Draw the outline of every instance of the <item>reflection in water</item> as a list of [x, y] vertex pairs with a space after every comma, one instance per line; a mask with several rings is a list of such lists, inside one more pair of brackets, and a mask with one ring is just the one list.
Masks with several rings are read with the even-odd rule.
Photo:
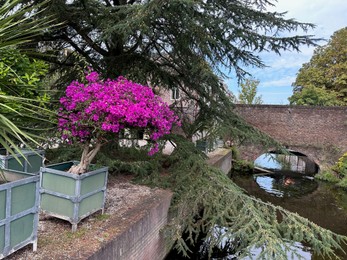
[[[294, 251], [294, 250], [301, 253], [300, 254], [301, 259], [310, 260], [312, 255], [308, 248], [304, 246], [300, 243], [295, 242], [294, 244], [290, 246], [290, 249]], [[259, 256], [261, 252], [261, 249], [257, 248], [258, 249], [253, 249], [251, 250], [252, 258], [246, 257], [241, 259], [237, 259], [237, 258], [234, 260], [250, 260], [257, 259], [257, 256]], [[295, 256], [293, 256], [291, 252], [287, 252], [287, 259], [294, 260], [299, 259]]]
[[255, 165], [258, 166], [269, 169], [279, 169], [279, 170], [283, 168], [283, 165], [277, 160], [277, 156], [276, 154], [266, 153], [257, 158], [254, 162]]
[[[331, 184], [316, 181], [314, 178], [304, 174], [315, 174], [317, 171], [317, 166], [305, 156], [295, 156], [299, 158], [294, 159], [281, 155], [270, 154], [271, 156], [265, 154], [256, 160], [255, 164], [263, 168], [271, 169], [274, 173], [272, 174], [255, 174], [251, 176], [232, 176], [232, 180], [239, 186], [244, 189], [251, 195], [260, 199], [282, 207], [290, 211], [295, 212], [315, 223], [336, 233], [343, 235], [347, 235], [347, 193]], [[224, 255], [220, 256], [218, 250], [214, 256], [210, 258], [205, 250], [204, 244], [200, 245], [195, 249], [192, 249], [193, 253], [190, 259], [239, 260], [249, 260], [250, 258], [239, 259], [238, 255], [232, 252], [234, 241], [223, 241], [221, 248], [230, 250], [221, 250]], [[306, 260], [326, 260], [322, 256], [318, 256], [312, 253], [308, 247], [300, 243], [295, 242], [292, 249], [297, 252]], [[166, 260], [188, 259], [173, 253]], [[260, 253], [260, 249], [254, 248], [251, 252], [254, 260]], [[347, 255], [342, 252], [335, 252], [342, 259], [347, 259]], [[293, 257], [289, 251], [287, 259], [298, 259], [297, 257]], [[296, 167], [296, 173], [289, 171], [284, 171], [284, 169], [288, 169], [292, 170]], [[223, 233], [225, 228], [221, 227], [215, 229]], [[343, 249], [347, 252], [347, 245], [343, 245]], [[336, 258], [328, 258], [334, 260]]]
[[[255, 175], [247, 176], [243, 175], [241, 176], [232, 176], [232, 180], [249, 194], [260, 199], [282, 207], [292, 212], [295, 212], [315, 223], [336, 233], [343, 235], [347, 235], [347, 193], [330, 184], [313, 180], [313, 178], [303, 176], [300, 178], [294, 175], [289, 176], [279, 175], [272, 176], [266, 175]], [[218, 251], [211, 259], [207, 257], [203, 245], [199, 244], [197, 248], [192, 248], [193, 253], [189, 258], [185, 258], [173, 251], [166, 260], [190, 259], [197, 260], [207, 259], [222, 260], [248, 260], [251, 258], [245, 258], [241, 259], [234, 253], [223, 250], [226, 255], [220, 256]], [[330, 259], [335, 260], [338, 258], [326, 258], [313, 254], [307, 246], [300, 243], [295, 243], [293, 247], [305, 260], [321, 260]], [[260, 252], [260, 249], [255, 248], [251, 251], [254, 260]], [[347, 255], [342, 252], [335, 252], [342, 259], [347, 259]], [[299, 258], [291, 256], [291, 252], [288, 252], [288, 260], [296, 260]], [[343, 249], [347, 252], [347, 245], [343, 245]], [[223, 232], [223, 227], [216, 230]], [[222, 247], [223, 249], [227, 243], [224, 243]]]
[[269, 153], [265, 153], [258, 157], [254, 162], [255, 165], [266, 169], [275, 170], [287, 170], [296, 172], [301, 173], [309, 174], [313, 174], [317, 173], [318, 166], [306, 156], [302, 155], [297, 155], [297, 152], [293, 152], [294, 154], [283, 154]]
[[[240, 176], [233, 179], [238, 185], [247, 190], [249, 194], [287, 209], [309, 219], [319, 225], [340, 234], [347, 235], [347, 228], [345, 224], [347, 220], [347, 211], [342, 209], [347, 206], [347, 202], [337, 198], [341, 197], [341, 193], [331, 189], [329, 185], [316, 182], [313, 177], [307, 176], [317, 173], [318, 167], [315, 163], [300, 153], [294, 152], [288, 155], [272, 153], [266, 153], [262, 155], [255, 160], [255, 165], [265, 169], [271, 170], [274, 174], [256, 174], [252, 176], [245, 177]], [[294, 247], [305, 259], [314, 260], [322, 259], [322, 257], [313, 255], [309, 250], [300, 243], [296, 243]], [[342, 259], [345, 259], [345, 255], [341, 255]], [[255, 255], [260, 254], [255, 251]]]
[[274, 173], [276, 174], [259, 175], [255, 175], [254, 178], [255, 182], [259, 185], [260, 188], [264, 190], [268, 193], [274, 196], [279, 197], [299, 197], [312, 192], [318, 187], [318, 183], [312, 178], [306, 177], [296, 177], [285, 175]]
[[[341, 235], [347, 235], [347, 196], [346, 192], [328, 183], [320, 182], [303, 176], [301, 179], [297, 177], [290, 176], [290, 181], [284, 176], [255, 175], [253, 176], [233, 176], [232, 179], [235, 183], [246, 190], [249, 194], [258, 198], [264, 201], [270, 202], [297, 213], [302, 216], [321, 226]], [[302, 246], [299, 242], [297, 249], [300, 254], [304, 255], [304, 259], [309, 260], [315, 260], [330, 259], [310, 253], [308, 248]], [[347, 255], [342, 252], [335, 252], [343, 259], [347, 259]], [[343, 245], [344, 250], [347, 252], [347, 245]]]
[[[294, 173], [290, 175], [281, 174], [277, 172], [273, 174], [259, 175], [253, 175], [253, 180], [250, 178], [247, 179], [251, 182], [255, 182], [261, 190], [265, 191], [267, 195], [275, 198], [281, 198], [281, 200], [288, 198], [288, 199], [292, 198], [296, 199], [311, 193], [315, 191], [318, 187], [318, 183], [311, 177], [299, 176]], [[302, 259], [306, 259], [308, 260], [312, 259], [312, 254], [309, 248], [298, 242], [295, 242], [293, 246], [291, 246], [292, 250], [297, 252], [301, 255]], [[253, 249], [252, 254], [255, 258], [261, 253], [261, 249]], [[295, 259], [297, 258], [292, 256], [291, 252], [287, 252], [288, 259]], [[258, 196], [253, 192], [255, 191], [254, 186], [250, 183], [252, 187], [252, 195]], [[239, 185], [242, 187], [248, 189], [245, 185]], [[250, 258], [246, 258], [242, 260], [247, 260]]]

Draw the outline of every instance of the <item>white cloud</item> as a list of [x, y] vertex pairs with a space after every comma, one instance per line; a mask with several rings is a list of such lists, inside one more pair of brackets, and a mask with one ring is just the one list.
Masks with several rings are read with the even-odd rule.
[[347, 25], [347, 17], [346, 19], [347, 7], [346, 0], [332, 0], [328, 1], [324, 0], [278, 0], [275, 7], [269, 10], [284, 11], [288, 11], [286, 18], [295, 18], [295, 20], [316, 24], [317, 27], [311, 32], [308, 33], [313, 33], [320, 37], [324, 37], [329, 38], [333, 32]]
[[[255, 75], [261, 82], [258, 88], [258, 93], [263, 96], [264, 103], [284, 104], [288, 103], [288, 97], [292, 95], [292, 89], [291, 84], [295, 81], [298, 70], [302, 67], [303, 63], [309, 62], [313, 54], [314, 47], [310, 47], [302, 46], [299, 53], [293, 52], [286, 52], [279, 56], [272, 53], [266, 53], [261, 55], [264, 61], [269, 67], [263, 70], [255, 71]], [[277, 0], [276, 7], [271, 9], [280, 12], [288, 11], [285, 18], [293, 18], [298, 21], [316, 24], [316, 28], [306, 33], [308, 34], [314, 34], [316, 38], [325, 38], [327, 41], [335, 31], [347, 26], [347, 5], [346, 0], [332, 0], [328, 1], [324, 0]], [[322, 41], [318, 44], [323, 45], [327, 43]]]
[[[264, 87], [278, 87], [287, 86], [291, 86], [291, 84], [295, 81], [296, 77], [294, 76], [288, 76], [281, 78], [263, 82], [260, 84]], [[260, 87], [259, 85], [259, 89], [260, 91]]]
[[310, 58], [311, 57], [307, 57], [304, 55], [299, 55], [295, 53], [291, 53], [293, 54], [288, 54], [281, 56], [273, 57], [271, 62], [269, 62], [266, 64], [270, 67], [268, 68], [274, 70], [280, 69], [284, 69], [295, 68], [296, 69], [301, 67], [303, 63], [307, 62]]
[[[280, 56], [273, 53], [262, 53], [260, 56], [264, 62], [269, 67], [262, 69], [254, 69], [250, 70], [254, 77], [260, 81], [258, 88], [258, 94], [263, 96], [264, 103], [271, 104], [288, 104], [288, 97], [292, 95], [292, 89], [291, 84], [295, 81], [298, 70], [302, 67], [303, 63], [309, 62], [313, 54], [314, 47], [301, 46], [299, 53], [295, 52], [283, 52]], [[273, 1], [276, 6], [269, 11], [283, 12], [288, 11], [286, 18], [293, 18], [298, 21], [316, 24], [316, 28], [307, 32], [310, 35], [315, 35], [316, 38], [325, 38], [327, 41], [335, 31], [347, 26], [347, 4], [346, 0], [278, 0], [277, 2]], [[237, 82], [233, 79], [226, 82], [231, 90], [236, 94], [238, 93]], [[324, 45], [327, 43], [323, 41], [319, 45]], [[298, 35], [303, 33], [297, 32]], [[296, 34], [293, 32], [292, 35]]]

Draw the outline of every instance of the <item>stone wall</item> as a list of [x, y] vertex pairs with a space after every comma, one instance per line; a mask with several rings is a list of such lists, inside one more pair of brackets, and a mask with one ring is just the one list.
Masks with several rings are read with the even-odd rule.
[[[249, 123], [272, 137], [290, 149], [301, 152], [309, 157], [319, 165], [324, 164], [330, 164], [335, 162], [337, 158], [347, 151], [347, 107], [322, 107], [302, 106], [268, 105], [236, 105], [235, 111]], [[256, 147], [253, 152], [248, 155], [249, 159], [253, 160], [263, 152]]]

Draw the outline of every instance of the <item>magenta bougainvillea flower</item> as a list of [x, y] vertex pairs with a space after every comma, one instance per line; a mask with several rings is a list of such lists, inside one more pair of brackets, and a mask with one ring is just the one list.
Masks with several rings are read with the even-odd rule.
[[179, 119], [169, 107], [160, 97], [154, 94], [151, 88], [133, 82], [121, 76], [115, 80], [110, 79], [104, 80], [100, 80], [97, 72], [90, 72], [86, 77], [86, 84], [74, 80], [66, 89], [65, 95], [60, 99], [61, 107], [59, 113], [59, 128], [63, 133], [62, 137], [66, 140], [76, 140], [83, 143], [92, 141], [101, 142], [108, 138], [110, 133], [117, 135], [122, 129], [129, 128], [146, 129], [149, 133], [152, 145], [149, 154], [152, 155], [158, 151], [158, 147], [157, 140], [169, 132], [174, 124], [179, 124]]

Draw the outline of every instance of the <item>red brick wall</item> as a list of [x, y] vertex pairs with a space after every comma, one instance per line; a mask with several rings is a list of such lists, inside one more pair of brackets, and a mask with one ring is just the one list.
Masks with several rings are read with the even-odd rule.
[[[292, 149], [298, 149], [302, 151], [319, 163], [321, 161], [327, 161], [332, 163], [338, 156], [347, 151], [347, 107], [322, 107], [300, 106], [264, 105], [236, 105], [236, 112], [244, 118], [249, 123], [272, 137], [281, 143], [288, 146]], [[323, 155], [321, 150], [326, 150], [330, 148], [337, 151], [336, 155], [332, 155], [331, 158], [324, 158], [328, 155]]]

